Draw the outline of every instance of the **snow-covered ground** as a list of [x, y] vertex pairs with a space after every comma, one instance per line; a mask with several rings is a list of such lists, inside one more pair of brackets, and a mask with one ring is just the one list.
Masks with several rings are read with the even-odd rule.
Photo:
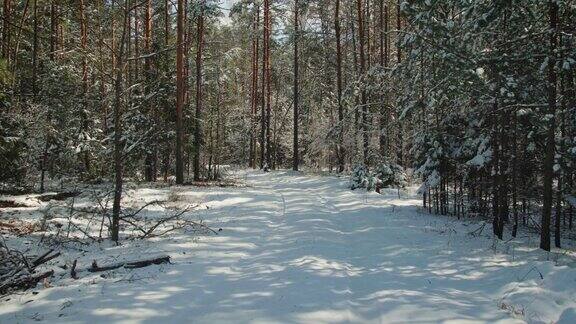
[[95, 257], [102, 263], [120, 259], [134, 259], [161, 254], [170, 254], [173, 263], [132, 270], [123, 269], [94, 274], [82, 271], [78, 280], [71, 279], [66, 270], [59, 272], [48, 287], [42, 287], [0, 298], [0, 323], [19, 323], [39, 321], [65, 323], [121, 322], [126, 323], [336, 323], [347, 322], [405, 323], [461, 323], [465, 322], [510, 323], [527, 321], [533, 323], [576, 323], [576, 263], [568, 251], [546, 254], [538, 250], [536, 237], [528, 234], [518, 241], [498, 242], [491, 238], [489, 224], [478, 237], [469, 234], [480, 227], [480, 222], [428, 215], [419, 211], [420, 200], [409, 191], [399, 193], [394, 189], [381, 195], [349, 190], [345, 179], [280, 172], [263, 173], [242, 171], [237, 174], [248, 186], [235, 188], [183, 187], [134, 189], [133, 196], [148, 201], [176, 194], [186, 201], [203, 203], [195, 215], [214, 228], [222, 228], [221, 234], [199, 237], [184, 233], [175, 233], [165, 238], [126, 241], [119, 247], [103, 243], [82, 251], [67, 251], [57, 262], [70, 262], [75, 259], [85, 269]]

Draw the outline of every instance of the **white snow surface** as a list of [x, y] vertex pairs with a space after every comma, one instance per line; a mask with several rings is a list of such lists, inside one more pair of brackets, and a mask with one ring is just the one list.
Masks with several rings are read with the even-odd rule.
[[124, 241], [119, 247], [108, 243], [94, 244], [83, 251], [66, 251], [53, 265], [78, 259], [81, 268], [87, 268], [93, 258], [101, 264], [121, 259], [132, 260], [160, 254], [170, 254], [173, 263], [131, 270], [121, 269], [100, 273], [81, 272], [78, 280], [71, 280], [68, 269], [57, 272], [49, 287], [39, 285], [34, 289], [0, 298], [0, 323], [52, 322], [57, 323], [404, 323], [576, 323], [576, 262], [567, 250], [548, 254], [538, 251], [536, 235], [523, 233], [524, 239], [501, 242], [491, 238], [489, 224], [477, 237], [469, 234], [481, 226], [483, 222], [430, 215], [419, 210], [420, 200], [413, 189], [400, 192], [393, 190], [381, 194], [347, 189], [347, 178], [303, 174], [286, 171], [265, 173], [254, 171], [238, 171], [237, 176], [248, 184], [241, 188], [196, 187], [136, 188], [135, 196], [145, 201], [164, 198], [174, 191], [189, 201], [201, 201], [202, 205], [196, 212], [210, 227], [223, 229], [218, 235], [196, 237], [185, 233], [174, 233], [164, 238]]

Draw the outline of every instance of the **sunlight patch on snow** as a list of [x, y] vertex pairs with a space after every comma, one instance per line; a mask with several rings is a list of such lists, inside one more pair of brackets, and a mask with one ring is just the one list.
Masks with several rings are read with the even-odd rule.
[[359, 299], [362, 300], [373, 300], [375, 299], [379, 301], [394, 300], [404, 297], [408, 297], [425, 296], [425, 294], [421, 292], [410, 290], [400, 290], [390, 289], [388, 290], [382, 290], [372, 293], [367, 296]]
[[343, 310], [327, 309], [329, 310], [324, 310], [309, 312], [301, 314], [295, 315], [299, 322], [308, 323], [328, 323], [351, 322], [363, 322], [363, 319], [359, 317], [349, 310]]
[[16, 313], [22, 310], [23, 308], [23, 306], [12, 303], [13, 304], [6, 305], [2, 305], [4, 306], [0, 307], [0, 315], [4, 315], [14, 313]]
[[274, 295], [273, 293], [269, 292], [265, 292], [255, 291], [257, 292], [244, 293], [240, 293], [232, 294], [231, 297], [234, 298], [244, 298], [263, 297], [270, 297]]
[[454, 275], [458, 273], [458, 271], [454, 269], [443, 269], [439, 270], [434, 270], [430, 271], [430, 273], [441, 276], [445, 276]]
[[166, 292], [152, 291], [148, 291], [150, 292], [145, 292], [141, 293], [135, 297], [136, 300], [155, 301], [162, 300], [167, 298], [171, 296], [171, 294]]
[[208, 258], [213, 259], [213, 258], [222, 260], [225, 259], [238, 259], [247, 258], [251, 255], [250, 254], [242, 252], [217, 251], [199, 251], [196, 255], [200, 257]]
[[470, 271], [470, 272], [463, 274], [458, 274], [454, 275], [454, 278], [457, 278], [463, 280], [478, 280], [483, 278], [487, 275], [486, 274], [485, 272], [477, 271]]
[[313, 271], [313, 273], [320, 276], [341, 277], [347, 277], [360, 276], [363, 272], [362, 268], [355, 267], [348, 263], [325, 259], [317, 256], [306, 256], [290, 261], [289, 264], [293, 266], [302, 268]]
[[116, 323], [131, 323], [155, 317], [164, 316], [168, 316], [170, 312], [166, 311], [157, 310], [153, 309], [140, 307], [138, 308], [100, 308], [93, 310], [93, 315], [104, 316], [109, 316], [116, 319]]
[[221, 200], [210, 201], [210, 206], [213, 208], [218, 208], [230, 206], [234, 206], [240, 204], [251, 202], [254, 199], [242, 197], [238, 197], [234, 198], [228, 198]]
[[240, 271], [235, 270], [230, 267], [209, 267], [205, 270], [207, 274], [216, 275], [231, 275], [237, 276], [242, 274], [242, 272]]

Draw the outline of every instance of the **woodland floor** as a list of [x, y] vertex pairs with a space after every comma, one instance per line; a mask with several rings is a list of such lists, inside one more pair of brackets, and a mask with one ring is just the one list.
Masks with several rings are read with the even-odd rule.
[[[40, 321], [64, 323], [112, 322], [133, 323], [293, 323], [338, 323], [359, 322], [394, 323], [407, 322], [418, 323], [459, 322], [512, 323], [528, 321], [533, 323], [576, 322], [576, 266], [573, 253], [563, 249], [547, 255], [537, 249], [537, 235], [524, 232], [519, 240], [493, 241], [489, 223], [479, 235], [470, 235], [484, 223], [474, 220], [430, 215], [419, 210], [420, 200], [409, 190], [399, 192], [392, 190], [379, 194], [348, 190], [346, 179], [327, 176], [304, 175], [286, 171], [270, 172], [239, 171], [234, 174], [246, 187], [137, 187], [130, 190], [142, 202], [178, 194], [183, 201], [201, 203], [195, 215], [214, 228], [223, 228], [219, 235], [202, 236], [174, 233], [164, 238], [125, 241], [118, 248], [109, 243], [95, 243], [87, 248], [65, 251], [58, 263], [77, 259], [84, 268], [94, 259], [105, 261], [169, 254], [173, 263], [131, 270], [121, 269], [95, 274], [82, 271], [77, 281], [63, 273], [56, 275], [48, 288], [40, 285], [35, 289], [0, 298], [0, 323], [16, 323]], [[10, 245], [26, 244], [25, 238], [7, 238]], [[24, 207], [22, 217], [38, 217]]]

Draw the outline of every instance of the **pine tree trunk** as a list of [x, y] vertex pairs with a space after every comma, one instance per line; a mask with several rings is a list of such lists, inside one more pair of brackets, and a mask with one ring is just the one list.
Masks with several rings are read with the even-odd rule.
[[[50, 52], [49, 56], [51, 61], [55, 61], [55, 57], [57, 38], [58, 29], [57, 10], [57, 0], [52, 0], [50, 7]], [[9, 0], [8, 0], [4, 2], [9, 2]]]
[[541, 233], [540, 248], [550, 252], [550, 228], [553, 198], [553, 181], [554, 173], [553, 169], [555, 152], [555, 129], [556, 99], [557, 93], [556, 84], [557, 80], [556, 69], [556, 56], [555, 52], [557, 47], [558, 3], [553, 0], [548, 0], [550, 37], [549, 40], [548, 78], [547, 82], [548, 104], [548, 127], [544, 161], [543, 166], [544, 179], [543, 180], [543, 207], [541, 223]]
[[[144, 64], [145, 82], [146, 80], [145, 89], [146, 94], [149, 95], [151, 90], [153, 78], [152, 63], [152, 58], [148, 55], [152, 55], [152, 0], [147, 0], [146, 3], [145, 13], [144, 30], [145, 52], [146, 56]], [[156, 181], [157, 174], [156, 170], [157, 158], [157, 142], [150, 143], [152, 147], [148, 149], [145, 159], [145, 173], [146, 181], [151, 182]], [[151, 105], [148, 110], [149, 119], [155, 121], [157, 124], [156, 112], [156, 108]]]
[[368, 159], [369, 140], [367, 127], [368, 119], [368, 114], [367, 99], [366, 94], [365, 85], [363, 84], [366, 70], [366, 58], [364, 48], [365, 43], [364, 28], [364, 23], [363, 19], [364, 13], [362, 2], [362, 0], [357, 0], [357, 17], [358, 21], [359, 45], [360, 67], [359, 76], [362, 81], [360, 85], [361, 89], [361, 112], [362, 110], [361, 128], [363, 139], [363, 161], [364, 165], [368, 166]]
[[114, 85], [115, 92], [114, 99], [114, 145], [115, 177], [115, 185], [113, 203], [111, 231], [111, 239], [117, 243], [119, 240], [119, 227], [123, 181], [123, 143], [122, 139], [123, 133], [122, 117], [123, 109], [123, 102], [122, 98], [123, 90], [123, 79], [124, 53], [126, 38], [129, 13], [128, 9], [128, 0], [124, 0], [124, 13], [122, 33], [116, 58], [117, 65], [116, 67]]
[[[397, 33], [396, 31], [397, 38], [396, 42], [397, 56], [397, 63], [399, 66], [402, 62], [402, 58], [401, 41], [402, 37], [401, 30], [402, 26], [401, 13], [401, 0], [398, 0], [396, 6], [396, 21]], [[399, 165], [403, 166], [405, 161], [404, 160], [404, 136], [403, 125], [398, 120], [397, 135], [396, 133], [397, 141], [397, 150], [396, 154]]]
[[499, 106], [496, 98], [493, 105], [493, 115], [494, 115], [492, 136], [493, 158], [492, 185], [492, 200], [493, 234], [501, 239], [500, 220], [500, 198], [501, 179], [500, 174], [502, 171], [500, 154], [501, 154], [499, 139], [500, 141], [500, 130], [498, 108]]
[[270, 0], [264, 0], [265, 28], [265, 35], [266, 40], [265, 53], [266, 90], [266, 163], [270, 168], [271, 162], [271, 136], [272, 136], [270, 128], [271, 124], [271, 56], [270, 51], [271, 29], [270, 4]]
[[298, 9], [299, 4], [298, 0], [295, 0], [294, 5], [294, 91], [294, 117], [293, 124], [294, 122], [293, 145], [293, 170], [298, 172], [299, 164], [298, 132], [299, 114], [298, 109], [299, 91], [298, 93], [299, 81], [299, 74], [298, 49], [299, 25], [299, 7]]
[[257, 141], [256, 131], [257, 127], [257, 111], [259, 96], [258, 88], [259, 58], [259, 38], [257, 32], [259, 28], [260, 20], [260, 10], [258, 5], [255, 5], [254, 11], [254, 19], [252, 33], [252, 69], [251, 100], [251, 126], [250, 149], [249, 165], [252, 169], [256, 167]]
[[[87, 113], [89, 108], [87, 94], [88, 96], [88, 66], [87, 57], [88, 53], [87, 42], [87, 20], [85, 10], [84, 0], [80, 0], [79, 3], [80, 7], [81, 31], [81, 47], [83, 52], [82, 65], [82, 86], [83, 104], [84, 106], [81, 114], [82, 122], [82, 130], [84, 134], [84, 140], [88, 132], [89, 126], [89, 122]], [[83, 160], [86, 174], [89, 175], [90, 173], [90, 156], [88, 151], [84, 151], [82, 155]]]
[[[568, 71], [566, 71], [566, 77], [565, 96], [568, 109], [565, 111], [565, 115], [570, 116], [576, 115], [576, 90], [574, 80], [574, 74], [575, 70], [576, 69], [572, 68]], [[571, 168], [570, 167], [566, 176], [567, 183], [566, 184], [566, 192], [574, 192], [574, 179], [575, 181], [574, 167]], [[574, 206], [572, 204], [568, 204], [568, 228], [572, 231], [573, 225]], [[567, 131], [570, 138], [576, 138], [576, 125], [571, 125]], [[570, 43], [574, 45], [574, 42]]]
[[512, 149], [512, 185], [512, 202], [513, 214], [514, 222], [512, 232], [512, 237], [517, 237], [518, 221], [518, 213], [517, 194], [518, 188], [517, 181], [518, 159], [517, 146], [518, 146], [516, 141], [517, 137], [517, 121], [516, 110], [512, 114], [512, 123], [513, 133], [512, 140], [513, 138]]
[[176, 63], [176, 150], [175, 155], [176, 161], [176, 184], [183, 184], [184, 180], [183, 140], [184, 140], [183, 120], [184, 92], [184, 38], [184, 0], [178, 0], [177, 13], [177, 40]]
[[261, 96], [260, 129], [260, 169], [265, 169], [266, 143], [266, 109], [265, 111], [266, 103], [266, 67], [267, 45], [268, 40], [266, 36], [267, 34], [267, 20], [266, 7], [264, 6], [263, 22], [262, 55], [262, 71], [261, 80], [262, 78], [261, 87]]
[[32, 69], [32, 93], [35, 98], [37, 94], [37, 76], [38, 46], [39, 48], [38, 39], [39, 28], [38, 23], [38, 0], [34, 0], [33, 7], [34, 5], [33, 12], [33, 20], [34, 18], [33, 27], [33, 57], [32, 62], [33, 60]]
[[[379, 47], [380, 51], [379, 56], [379, 63], [382, 68], [388, 68], [388, 24], [389, 26], [388, 6], [384, 4], [384, 0], [380, 0], [379, 13], [380, 46]], [[387, 135], [386, 137], [388, 123], [387, 120], [387, 94], [383, 94], [380, 100], [382, 101], [380, 108], [379, 146], [381, 159], [385, 160], [387, 153]]]
[[12, 11], [12, 0], [3, 0], [3, 15], [2, 38], [2, 58], [3, 58], [10, 62], [11, 38], [11, 27], [12, 21], [11, 17]]
[[334, 19], [336, 43], [336, 56], [337, 60], [336, 65], [336, 77], [338, 113], [339, 124], [338, 145], [338, 158], [339, 172], [343, 172], [345, 167], [345, 163], [344, 134], [344, 108], [342, 102], [342, 60], [341, 37], [340, 14], [340, 0], [336, 0]]
[[204, 38], [204, 22], [205, 0], [201, 1], [201, 10], [197, 22], [197, 44], [196, 67], [196, 105], [195, 120], [194, 124], [195, 126], [193, 166], [194, 180], [199, 182], [200, 178], [200, 156], [203, 139], [202, 138], [202, 110], [203, 100], [202, 93], [203, 89], [202, 84], [202, 70]]

